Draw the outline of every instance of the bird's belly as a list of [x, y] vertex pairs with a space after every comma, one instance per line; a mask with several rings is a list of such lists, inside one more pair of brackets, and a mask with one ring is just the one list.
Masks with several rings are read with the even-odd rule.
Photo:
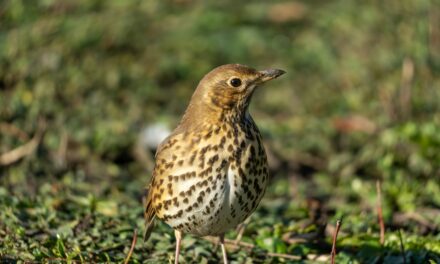
[[256, 208], [264, 193], [267, 177], [267, 175], [258, 174], [253, 172], [262, 172], [267, 173], [267, 170], [244, 170], [233, 163], [222, 173], [211, 175], [212, 181], [201, 181], [194, 183], [198, 192], [195, 192], [184, 202], [179, 203], [182, 209], [178, 210], [174, 217], [168, 219], [164, 219], [167, 224], [178, 230], [198, 236], [219, 235], [235, 227], [246, 219]]

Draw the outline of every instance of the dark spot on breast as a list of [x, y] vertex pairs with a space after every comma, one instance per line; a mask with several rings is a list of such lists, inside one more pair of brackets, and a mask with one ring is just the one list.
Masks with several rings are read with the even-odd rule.
[[189, 161], [189, 164], [192, 165], [197, 155], [198, 150], [195, 150], [192, 154]]
[[212, 131], [210, 131], [205, 135], [204, 136], [205, 141], [206, 140], [210, 138], [212, 135]]
[[[228, 161], [226, 160], [222, 160], [221, 164], [220, 165], [216, 170], [216, 172], [220, 172], [224, 169], [226, 168]], [[230, 157], [230, 161], [233, 161], [233, 159], [234, 158]]]
[[219, 148], [223, 148], [226, 141], [226, 138], [223, 136], [220, 141]]
[[199, 173], [199, 177], [203, 177], [202, 178], [208, 175], [209, 175], [210, 172], [212, 172], [212, 167], [209, 167]]
[[211, 167], [219, 158], [218, 154], [216, 154], [208, 160], [208, 163]]
[[250, 149], [251, 156], [255, 156], [256, 152], [255, 154], [255, 150], [254, 146], [251, 146]]

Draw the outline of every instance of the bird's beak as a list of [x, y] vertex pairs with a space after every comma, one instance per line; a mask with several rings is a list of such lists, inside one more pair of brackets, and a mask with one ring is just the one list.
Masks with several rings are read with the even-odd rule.
[[280, 69], [269, 69], [260, 71], [259, 70], [260, 76], [257, 81], [259, 83], [263, 83], [276, 78], [280, 76], [285, 73], [285, 71]]

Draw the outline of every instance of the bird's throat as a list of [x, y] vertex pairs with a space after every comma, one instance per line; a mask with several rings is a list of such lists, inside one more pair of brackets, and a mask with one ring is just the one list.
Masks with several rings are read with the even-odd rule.
[[243, 122], [247, 120], [249, 116], [248, 109], [248, 104], [244, 105], [236, 105], [232, 108], [220, 108], [214, 105], [199, 102], [197, 103], [190, 103], [186, 110], [184, 115], [181, 120], [177, 130], [194, 131], [200, 130], [215, 124], [224, 123], [238, 123]]

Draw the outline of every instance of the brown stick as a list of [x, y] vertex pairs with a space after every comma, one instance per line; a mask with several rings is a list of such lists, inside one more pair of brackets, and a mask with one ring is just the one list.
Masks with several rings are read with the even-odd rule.
[[0, 154], [0, 166], [6, 166], [15, 162], [26, 156], [32, 154], [39, 144], [41, 140], [44, 133], [45, 128], [45, 124], [44, 120], [40, 120], [38, 124], [38, 127], [36, 132], [34, 136], [31, 140], [24, 144], [14, 149], [2, 154]]
[[[226, 239], [225, 237], [225, 244], [228, 248], [235, 249], [233, 250], [238, 249], [242, 247], [245, 248], [250, 249], [250, 250], [256, 246], [253, 244], [241, 241], [236, 242], [235, 240]], [[204, 237], [203, 239], [210, 242], [214, 244], [218, 244], [218, 239], [217, 239], [213, 237]]]
[[288, 254], [276, 253], [268, 252], [267, 255], [271, 257], [275, 257], [287, 259], [294, 260], [300, 260], [302, 259], [301, 256], [290, 255]]
[[380, 230], [380, 244], [383, 245], [384, 243], [385, 227], [383, 217], [381, 191], [381, 184], [379, 180], [376, 181], [377, 199], [377, 212]]
[[134, 250], [135, 245], [137, 240], [137, 229], [134, 230], [134, 231], [131, 247], [126, 258], [124, 262], [124, 264], [128, 264], [132, 254]]
[[[225, 246], [229, 249], [233, 250], [237, 250], [241, 248], [245, 249], [246, 251], [250, 251], [257, 246], [253, 245], [255, 244], [239, 241], [238, 244], [235, 240], [225, 239]], [[294, 260], [299, 260], [303, 259], [303, 257], [294, 255], [278, 253], [270, 252], [266, 252], [265, 255], [269, 257], [274, 257], [287, 259]], [[306, 259], [320, 262], [324, 262], [328, 261], [328, 255], [323, 255], [307, 254]], [[218, 239], [217, 239], [213, 237], [204, 237], [203, 239], [211, 243], [216, 244], [218, 243]]]
[[8, 123], [0, 123], [0, 132], [2, 132], [2, 134], [6, 134], [10, 135], [15, 136], [20, 139], [20, 140], [25, 141], [29, 140], [29, 137], [26, 132], [25, 132], [19, 128], [12, 124]]
[[337, 238], [341, 225], [341, 220], [337, 220], [336, 224], [336, 228], [335, 232], [333, 236], [332, 248], [331, 255], [331, 264], [335, 264], [336, 248], [336, 242]]
[[[247, 250], [251, 250], [256, 247], [254, 244], [234, 240], [224, 239], [225, 246], [231, 249], [236, 250], [242, 248], [246, 248]], [[300, 260], [303, 258], [300, 256], [298, 256], [286, 254], [267, 252], [266, 255], [272, 257], [276, 257], [294, 260]], [[212, 237], [204, 237], [204, 239], [212, 243], [217, 244], [218, 240]]]

